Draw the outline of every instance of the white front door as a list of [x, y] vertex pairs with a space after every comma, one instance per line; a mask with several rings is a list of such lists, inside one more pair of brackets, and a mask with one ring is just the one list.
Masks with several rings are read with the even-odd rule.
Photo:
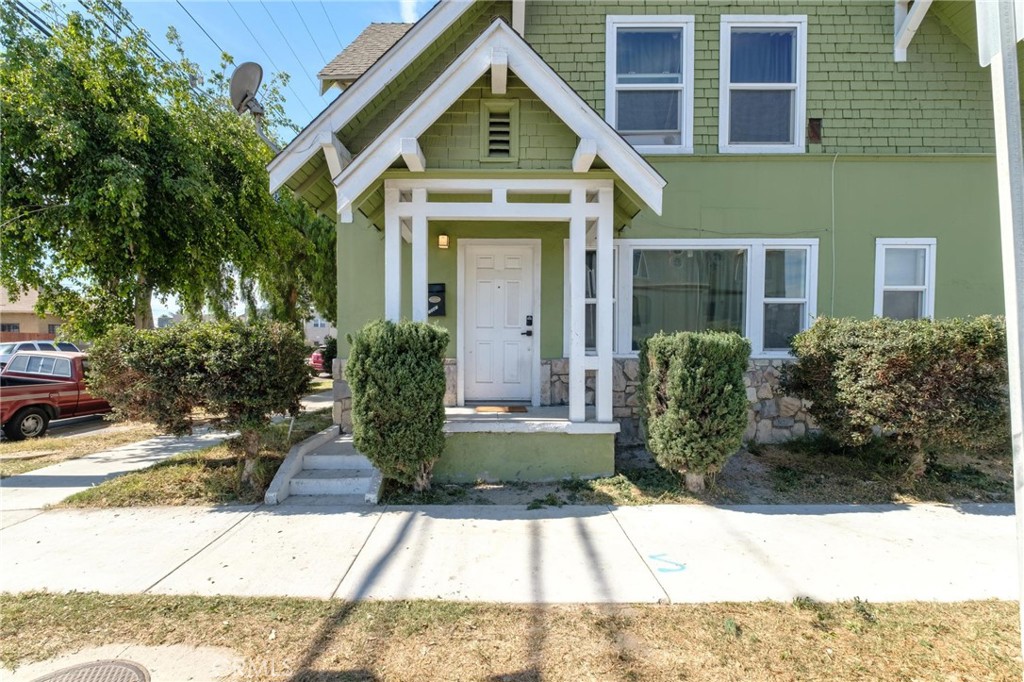
[[534, 365], [534, 344], [539, 342], [538, 335], [539, 310], [534, 310], [534, 246], [473, 244], [466, 247], [465, 262], [464, 351], [464, 386], [464, 400], [531, 400]]

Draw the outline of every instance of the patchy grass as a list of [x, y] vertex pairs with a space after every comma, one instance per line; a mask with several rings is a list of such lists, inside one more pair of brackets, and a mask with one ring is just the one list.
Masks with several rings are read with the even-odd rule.
[[77, 458], [155, 437], [160, 434], [153, 425], [142, 423], [124, 423], [97, 429], [96, 432], [63, 436], [49, 436], [21, 441], [0, 441], [0, 479], [24, 473], [72, 459]]
[[315, 393], [330, 390], [333, 388], [333, 379], [330, 377], [316, 377], [311, 380], [310, 391], [311, 393]]
[[842, 680], [1020, 680], [1018, 608], [1015, 602], [869, 604], [861, 601], [822, 604], [804, 598], [791, 603], [602, 606], [598, 605], [491, 605], [436, 601], [353, 603], [321, 600], [221, 598], [28, 593], [0, 599], [0, 659], [8, 667], [85, 647], [112, 644], [228, 646], [238, 652], [256, 682], [285, 678], [297, 682], [336, 680], [579, 680], [583, 679], [718, 682], [722, 680], [771, 680], [808, 682]]
[[254, 503], [260, 501], [291, 446], [331, 425], [330, 409], [300, 414], [289, 438], [287, 421], [272, 425], [265, 439], [254, 472], [255, 489], [240, 484], [240, 472], [242, 461], [239, 443], [234, 438], [219, 445], [175, 456], [146, 469], [121, 476], [70, 496], [60, 505], [68, 507], [117, 507], [240, 503]]
[[381, 499], [384, 504], [522, 504], [532, 509], [570, 504], [590, 504], [623, 506], [657, 504], [872, 504], [929, 502], [952, 503], [975, 502], [1013, 502], [1012, 462], [1010, 453], [972, 453], [954, 452], [931, 455], [925, 477], [915, 482], [906, 478], [907, 463], [882, 441], [857, 449], [844, 449], [820, 437], [809, 437], [778, 445], [754, 445], [731, 458], [721, 473], [709, 479], [706, 491], [698, 494], [686, 492], [682, 477], [674, 472], [640, 464], [635, 457], [613, 477], [590, 480], [568, 480], [555, 483], [484, 483], [435, 486], [434, 490], [419, 494], [393, 483]]

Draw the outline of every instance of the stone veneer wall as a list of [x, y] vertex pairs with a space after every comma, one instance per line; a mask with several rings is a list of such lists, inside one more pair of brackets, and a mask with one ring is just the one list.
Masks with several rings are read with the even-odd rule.
[[[775, 443], [802, 436], [817, 428], [807, 410], [809, 403], [800, 399], [783, 395], [780, 388], [781, 369], [789, 361], [782, 359], [753, 359], [744, 377], [744, 384], [750, 406], [744, 440], [760, 443]], [[623, 427], [617, 439], [618, 444], [627, 446], [642, 444], [638, 421], [639, 360], [635, 358], [615, 358], [613, 365], [613, 414]], [[568, 401], [568, 359], [541, 360], [541, 405], [565, 405]], [[335, 360], [333, 371], [334, 379], [334, 421], [346, 432], [351, 432], [351, 395], [347, 382], [342, 380], [344, 360]], [[456, 405], [457, 368], [455, 359], [449, 358], [445, 360], [446, 387], [445, 406]], [[595, 376], [589, 371], [586, 380], [586, 405], [593, 405]]]

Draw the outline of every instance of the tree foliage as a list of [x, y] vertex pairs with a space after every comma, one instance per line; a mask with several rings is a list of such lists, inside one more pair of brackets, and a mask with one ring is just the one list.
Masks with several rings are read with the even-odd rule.
[[238, 429], [247, 461], [246, 474], [259, 451], [262, 435], [273, 413], [299, 414], [301, 397], [309, 390], [311, 374], [306, 359], [308, 352], [302, 337], [294, 328], [279, 322], [232, 322], [182, 323], [165, 329], [141, 330], [126, 326], [114, 327], [90, 350], [91, 370], [89, 389], [109, 401], [117, 418], [150, 421], [169, 434], [191, 434], [197, 408], [215, 416], [225, 429]]
[[[145, 34], [135, 29], [118, 0], [86, 1], [87, 12], [68, 13], [66, 26], [54, 26], [50, 38], [32, 29], [8, 0], [0, 4], [4, 52], [0, 66], [0, 107], [3, 111], [0, 175], [4, 191], [0, 260], [0, 283], [16, 292], [38, 287], [41, 309], [67, 319], [82, 337], [93, 337], [116, 323], [152, 326], [151, 297], [176, 296], [186, 311], [195, 313], [206, 307], [222, 314], [231, 306], [239, 276], [249, 274], [272, 300], [283, 271], [315, 265], [313, 260], [281, 256], [316, 250], [307, 243], [327, 231], [308, 207], [269, 194], [266, 167], [272, 153], [255, 133], [251, 117], [238, 117], [227, 101], [226, 75], [217, 73], [203, 86], [197, 66], [183, 57], [173, 62], [153, 56]], [[261, 95], [269, 117], [281, 117], [279, 90], [273, 80]], [[295, 277], [303, 287], [320, 276]]]

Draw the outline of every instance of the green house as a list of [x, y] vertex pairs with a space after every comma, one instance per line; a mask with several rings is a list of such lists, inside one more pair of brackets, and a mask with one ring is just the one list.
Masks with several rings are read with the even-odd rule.
[[722, 2], [545, 0], [441, 1], [416, 24], [373, 24], [319, 73], [324, 88], [338, 87], [342, 93], [270, 163], [271, 191], [288, 189], [337, 221], [340, 364], [336, 374], [336, 421], [345, 425], [349, 400], [343, 376], [346, 334], [379, 317], [435, 322], [452, 332], [448, 358], [449, 445], [436, 471], [442, 480], [538, 479], [611, 473], [615, 440], [636, 442], [637, 343], [655, 330], [735, 330], [749, 338], [754, 352], [746, 383], [751, 406], [747, 438], [770, 442], [801, 434], [812, 426], [801, 401], [779, 394], [778, 379], [790, 338], [819, 316], [949, 317], [1002, 312], [1002, 297], [990, 76], [977, 62], [972, 2], [836, 2], [832, 0]]

